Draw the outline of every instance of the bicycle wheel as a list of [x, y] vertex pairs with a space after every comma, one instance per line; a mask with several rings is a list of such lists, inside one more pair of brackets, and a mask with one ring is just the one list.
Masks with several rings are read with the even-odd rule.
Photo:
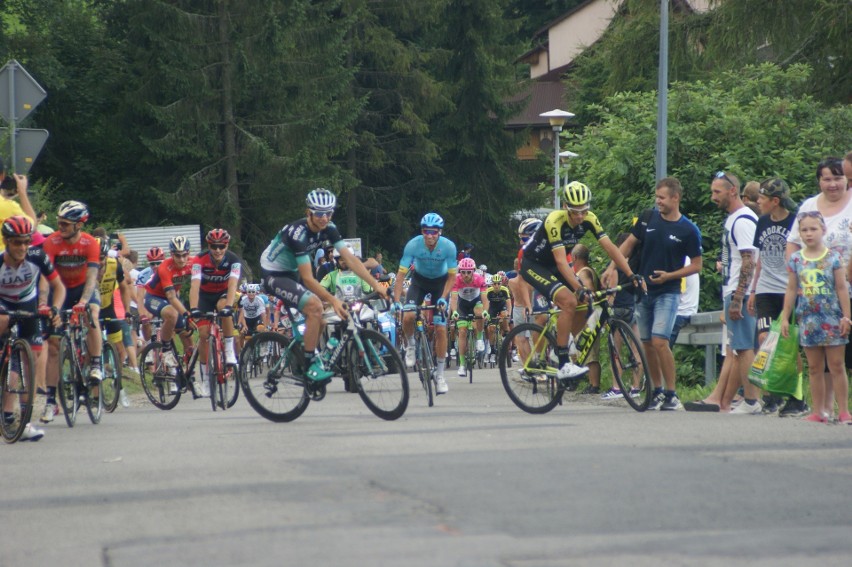
[[357, 345], [357, 339], [353, 337], [358, 355], [356, 371], [358, 393], [368, 408], [377, 416], [386, 420], [395, 420], [403, 415], [407, 407], [409, 399], [409, 388], [406, 370], [403, 361], [388, 339], [381, 333], [368, 329], [359, 330], [361, 346]]
[[470, 325], [467, 331], [467, 348], [465, 366], [470, 383], [472, 384], [473, 378], [473, 371], [476, 360], [476, 354], [475, 333], [472, 329], [472, 321], [468, 323]]
[[611, 318], [609, 322], [610, 329], [608, 339], [611, 367], [616, 381], [620, 388], [625, 399], [636, 411], [643, 412], [648, 408], [651, 400], [653, 387], [644, 350], [632, 327], [623, 321]]
[[76, 367], [71, 349], [73, 348], [69, 336], [63, 336], [60, 343], [59, 361], [60, 365], [58, 390], [60, 403], [68, 427], [74, 427], [79, 406], [80, 391], [76, 373]]
[[215, 338], [212, 335], [208, 337], [207, 366], [207, 377], [210, 395], [210, 401], [212, 409], [215, 413], [218, 407], [224, 409], [222, 402], [221, 392], [219, 390], [219, 381], [222, 371], [222, 360], [220, 359], [221, 353], [217, 347]]
[[0, 373], [2, 377], [2, 390], [0, 390], [0, 407], [9, 409], [11, 415], [0, 416], [0, 431], [5, 442], [13, 443], [19, 440], [32, 416], [33, 402], [35, 398], [35, 359], [29, 344], [26, 340], [18, 338], [12, 343], [10, 360], [6, 360]]
[[[551, 334], [541, 335], [543, 327], [532, 323], [524, 323], [517, 326], [505, 336], [498, 355], [498, 365], [503, 385], [509, 397], [520, 409], [533, 414], [542, 414], [551, 411], [561, 400], [564, 393], [564, 386], [556, 377], [555, 372], [558, 365], [558, 359], [556, 355], [556, 340]], [[512, 345], [516, 338], [525, 342], [531, 352], [516, 368], [510, 368]], [[533, 332], [539, 337], [538, 343], [534, 342]], [[529, 331], [530, 337], [524, 336]]]
[[[275, 422], [289, 422], [299, 417], [308, 407], [310, 400], [304, 381], [305, 362], [301, 347], [301, 342], [289, 342], [282, 335], [272, 332], [262, 332], [254, 336], [247, 345], [245, 351], [245, 358], [240, 368], [240, 381], [245, 397], [254, 410], [265, 418]], [[246, 372], [247, 368], [254, 368], [255, 372]]]
[[419, 378], [426, 395], [428, 407], [433, 407], [434, 403], [434, 395], [432, 379], [433, 370], [432, 363], [432, 354], [425, 333], [418, 333], [417, 343], [418, 355], [417, 366]]
[[223, 376], [223, 383], [220, 389], [221, 399], [224, 400], [225, 405], [224, 407], [229, 409], [235, 405], [239, 397], [240, 389], [238, 380], [239, 374], [238, 366], [230, 365], [226, 365]]
[[169, 410], [174, 408], [180, 400], [181, 394], [177, 376], [171, 374], [163, 361], [162, 352], [162, 343], [156, 342], [150, 342], [142, 351], [139, 357], [139, 373], [141, 382], [146, 395], [153, 405], [162, 410]]
[[119, 399], [119, 393], [122, 387], [121, 380], [121, 365], [118, 361], [118, 354], [113, 344], [104, 341], [102, 358], [103, 378], [101, 387], [102, 391], [104, 410], [110, 414], [116, 409]]
[[104, 390], [103, 386], [99, 381], [87, 379], [85, 390], [85, 397], [86, 407], [90, 420], [94, 424], [99, 424], [104, 412]]

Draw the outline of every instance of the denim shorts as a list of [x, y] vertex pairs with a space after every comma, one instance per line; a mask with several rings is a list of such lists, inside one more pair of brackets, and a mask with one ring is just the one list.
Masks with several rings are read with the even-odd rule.
[[677, 292], [665, 293], [654, 296], [643, 296], [637, 301], [636, 308], [640, 340], [644, 342], [650, 341], [652, 336], [668, 341], [671, 336], [678, 309], [681, 294]]
[[729, 316], [729, 308], [733, 293], [724, 297], [723, 304], [724, 312], [727, 328], [728, 345], [734, 352], [752, 349], [756, 348], [756, 332], [757, 322], [754, 316], [750, 315], [747, 310], [746, 306], [748, 299], [748, 294], [743, 299], [742, 310], [743, 318], [735, 321], [731, 320]]

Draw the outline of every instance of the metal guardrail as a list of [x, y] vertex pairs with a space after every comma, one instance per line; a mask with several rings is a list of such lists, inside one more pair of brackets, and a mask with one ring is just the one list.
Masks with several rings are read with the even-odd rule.
[[723, 314], [722, 310], [712, 312], [698, 313], [690, 317], [690, 323], [681, 329], [675, 344], [682, 345], [705, 346], [705, 385], [711, 384], [717, 377], [716, 354], [722, 343], [722, 332], [723, 324], [720, 318]]

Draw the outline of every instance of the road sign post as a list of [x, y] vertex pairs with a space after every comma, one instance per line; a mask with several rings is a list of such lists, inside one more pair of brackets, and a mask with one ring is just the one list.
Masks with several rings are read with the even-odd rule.
[[28, 116], [46, 97], [46, 92], [14, 58], [0, 69], [0, 115], [8, 124], [10, 128], [0, 128], [0, 149], [10, 157], [9, 163], [16, 173], [27, 174], [47, 139], [49, 134], [47, 130], [16, 128], [17, 124]]

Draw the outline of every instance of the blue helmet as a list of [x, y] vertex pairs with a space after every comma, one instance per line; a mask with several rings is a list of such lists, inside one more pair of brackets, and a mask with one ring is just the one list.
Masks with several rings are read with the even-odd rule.
[[421, 220], [421, 228], [436, 228], [443, 229], [444, 225], [444, 221], [442, 217], [435, 213], [430, 212], [425, 215]]

